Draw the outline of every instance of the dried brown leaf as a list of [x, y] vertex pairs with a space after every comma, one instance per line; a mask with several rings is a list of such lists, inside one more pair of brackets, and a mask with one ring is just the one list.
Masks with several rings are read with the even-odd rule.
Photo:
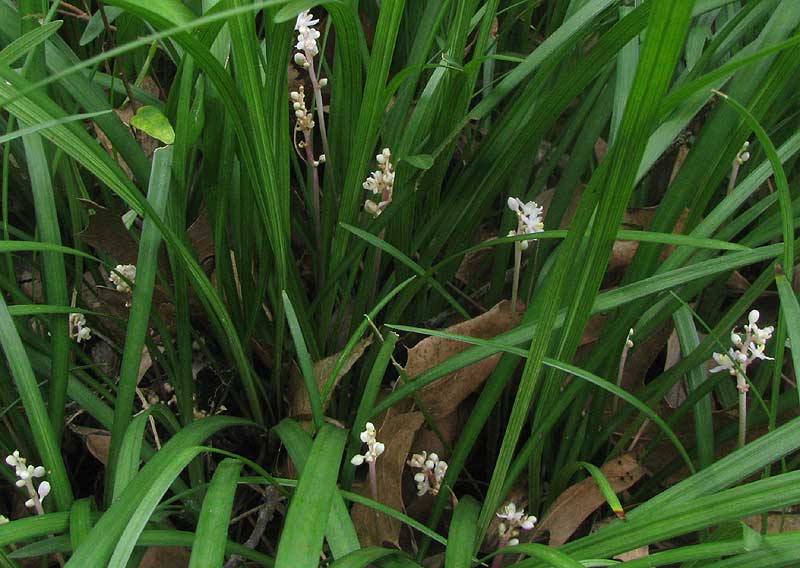
[[[606, 502], [602, 493], [592, 477], [588, 477], [580, 482], [570, 487], [557, 498], [540, 524], [536, 528], [536, 535], [540, 535], [548, 531], [550, 536], [549, 545], [556, 547], [565, 543], [589, 516]], [[645, 470], [639, 463], [633, 453], [626, 453], [603, 465], [601, 470], [610, 483], [615, 492], [619, 493], [629, 488], [644, 475]]]
[[[298, 368], [293, 368], [290, 376], [289, 387], [290, 397], [291, 415], [295, 417], [311, 416], [311, 409], [304, 380]], [[349, 372], [352, 367], [361, 357], [366, 349], [373, 342], [372, 335], [359, 341], [337, 374], [328, 397], [323, 403], [323, 411], [330, 402], [332, 394], [342, 377]], [[318, 390], [322, 391], [341, 354], [337, 353], [314, 363], [313, 368]]]
[[[414, 438], [424, 419], [421, 412], [398, 414], [390, 412], [381, 424], [377, 424], [377, 439], [384, 442], [386, 447], [385, 452], [375, 461], [377, 478], [378, 500], [382, 503], [399, 511], [405, 510], [402, 495], [402, 477]], [[351, 510], [351, 515], [362, 546], [382, 546], [399, 547], [401, 522], [360, 504], [355, 504]], [[367, 489], [364, 494], [371, 497]]]
[[83, 440], [89, 452], [99, 461], [104, 465], [107, 465], [111, 438], [111, 434], [108, 430], [71, 425], [69, 428]]
[[145, 553], [140, 564], [140, 568], [182, 568], [188, 566], [190, 557], [189, 549], [182, 547], [149, 547]]
[[[788, 532], [800, 531], [800, 514], [767, 513], [767, 525], [766, 534], [776, 534]], [[751, 529], [761, 532], [762, 528], [762, 515], [747, 517], [744, 521]]]
[[203, 205], [197, 218], [190, 226], [187, 231], [187, 235], [198, 260], [207, 275], [214, 270], [215, 251], [213, 230], [210, 222], [208, 218], [207, 209]]
[[630, 352], [625, 363], [622, 378], [622, 386], [627, 390], [631, 391], [644, 384], [645, 377], [648, 371], [653, 365], [658, 355], [664, 347], [667, 341], [673, 325], [669, 324], [663, 326], [657, 331], [642, 341], [638, 341], [635, 332], [633, 339], [635, 346]]
[[80, 199], [81, 204], [90, 212], [89, 222], [87, 226], [78, 236], [82, 241], [102, 253], [110, 257], [120, 264], [135, 264], [138, 254], [138, 245], [126, 227], [120, 216], [108, 209], [87, 199]]
[[[673, 330], [668, 339], [664, 371], [668, 370], [680, 361], [681, 357], [681, 350], [677, 330]], [[687, 396], [683, 378], [680, 378], [670, 389], [665, 395], [665, 401], [670, 408], [674, 409], [684, 402]]]
[[[472, 394], [492, 372], [500, 357], [499, 353], [441, 378], [419, 391], [419, 398], [434, 418], [446, 416], [454, 411], [462, 401]], [[512, 318], [511, 302], [504, 300], [482, 315], [447, 328], [445, 332], [483, 339], [490, 339], [511, 329], [519, 320], [521, 309], [517, 309], [517, 315]], [[408, 351], [408, 358], [405, 370], [408, 376], [412, 380], [426, 370], [471, 347], [468, 343], [437, 337], [429, 337], [424, 339]]]
[[649, 556], [649, 545], [644, 546], [615, 556], [613, 558], [624, 562], [646, 557]]

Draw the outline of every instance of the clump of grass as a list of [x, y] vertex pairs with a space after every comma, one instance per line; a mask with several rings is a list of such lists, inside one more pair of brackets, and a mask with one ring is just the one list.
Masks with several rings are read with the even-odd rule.
[[[0, 517], [1, 563], [48, 555], [77, 567], [135, 565], [146, 546], [191, 546], [189, 566], [249, 563], [280, 568], [430, 562], [443, 550], [446, 567], [507, 566], [520, 554], [530, 566], [573, 566], [651, 545], [650, 565], [731, 560], [754, 567], [795, 563], [799, 535], [733, 534], [730, 522], [797, 506], [798, 431], [795, 350], [800, 311], [794, 284], [797, 170], [796, 78], [800, 6], [795, 1], [618, 3], [611, 0], [252, 2], [111, 0], [77, 3], [8, 0], [0, 3], [0, 143], [2, 150], [0, 301], [0, 441], [15, 469], [5, 471], [8, 507]], [[10, 506], [20, 480], [38, 519], [28, 519]], [[552, 534], [566, 516], [580, 519], [563, 538]], [[397, 343], [420, 346], [406, 359]], [[469, 338], [450, 326], [468, 321]], [[563, 505], [582, 490], [592, 497]]]

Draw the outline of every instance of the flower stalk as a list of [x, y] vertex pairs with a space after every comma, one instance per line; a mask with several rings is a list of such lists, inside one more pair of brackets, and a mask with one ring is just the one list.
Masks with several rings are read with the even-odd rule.
[[[527, 234], [534, 234], [544, 231], [543, 218], [543, 208], [533, 201], [524, 202], [518, 198], [509, 197], [507, 201], [508, 208], [517, 214], [518, 220], [517, 229], [509, 232], [507, 236], [513, 236]], [[514, 243], [514, 271], [512, 285], [512, 295], [511, 299], [512, 309], [512, 317], [516, 317], [517, 304], [519, 289], [519, 283], [521, 271], [522, 252], [528, 249], [529, 245], [529, 241], [519, 241]]]
[[351, 460], [352, 464], [357, 467], [366, 462], [369, 466], [370, 485], [372, 498], [377, 501], [378, 500], [377, 477], [377, 473], [375, 463], [377, 459], [385, 450], [385, 445], [376, 439], [377, 432], [373, 423], [367, 421], [364, 431], [360, 433], [360, 438], [362, 442], [367, 444], [368, 448], [364, 454], [355, 455]]
[[775, 327], [769, 326], [760, 329], [757, 324], [760, 314], [757, 310], [752, 310], [748, 316], [748, 324], [744, 326], [745, 338], [737, 333], [735, 327], [731, 332], [731, 342], [733, 346], [729, 348], [727, 355], [713, 352], [712, 356], [717, 365], [709, 371], [713, 373], [725, 371], [736, 378], [737, 383], [739, 412], [739, 418], [738, 447], [743, 447], [746, 442], [747, 418], [747, 393], [749, 389], [747, 374], [747, 367], [757, 359], [766, 360], [774, 360], [764, 354], [766, 342], [771, 338]]

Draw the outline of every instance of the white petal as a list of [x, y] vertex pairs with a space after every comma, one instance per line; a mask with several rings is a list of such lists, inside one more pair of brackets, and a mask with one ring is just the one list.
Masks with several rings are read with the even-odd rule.
[[49, 494], [51, 490], [51, 484], [47, 481], [42, 481], [37, 490], [40, 500], [42, 500]]

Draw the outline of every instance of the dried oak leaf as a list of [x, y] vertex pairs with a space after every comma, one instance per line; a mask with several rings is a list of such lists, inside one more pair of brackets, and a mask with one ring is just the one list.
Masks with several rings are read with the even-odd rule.
[[[421, 412], [397, 414], [390, 411], [382, 422], [377, 424], [377, 440], [385, 443], [386, 451], [375, 461], [378, 493], [378, 501], [398, 511], [405, 510], [402, 495], [402, 477], [414, 438], [424, 419]], [[356, 503], [351, 510], [351, 516], [359, 537], [362, 547], [373, 546], [382, 546], [399, 547], [402, 522], [382, 514], [371, 508]], [[362, 493], [370, 497], [369, 490], [365, 489]]]
[[[486, 380], [499, 361], [500, 354], [496, 354], [445, 376], [421, 389], [418, 394], [422, 402], [434, 418], [446, 416], [452, 412]], [[473, 346], [469, 343], [437, 337], [427, 337], [408, 350], [408, 358], [405, 370], [408, 376], [412, 380], [423, 372], [465, 350]], [[504, 300], [482, 315], [447, 328], [445, 332], [483, 339], [490, 339], [509, 330], [518, 323], [522, 309], [518, 309], [516, 316], [512, 317], [511, 302]]]
[[[557, 498], [541, 522], [536, 528], [535, 536], [541, 535], [548, 531], [550, 536], [549, 545], [555, 547], [560, 546], [566, 542], [589, 516], [606, 502], [602, 493], [592, 477], [588, 477], [580, 482], [570, 487]], [[644, 475], [645, 470], [632, 453], [626, 453], [603, 465], [601, 470], [610, 483], [615, 492], [619, 493], [629, 488]]]
[[[289, 385], [291, 416], [296, 417], [311, 416], [311, 409], [304, 380], [299, 370], [293, 366], [290, 378]], [[366, 349], [373, 341], [372, 336], [358, 342], [337, 374], [328, 396], [323, 402], [323, 410], [328, 406], [332, 394], [342, 377], [349, 372], [352, 367], [361, 357]], [[318, 390], [321, 393], [341, 354], [341, 352], [315, 362], [313, 368]]]

